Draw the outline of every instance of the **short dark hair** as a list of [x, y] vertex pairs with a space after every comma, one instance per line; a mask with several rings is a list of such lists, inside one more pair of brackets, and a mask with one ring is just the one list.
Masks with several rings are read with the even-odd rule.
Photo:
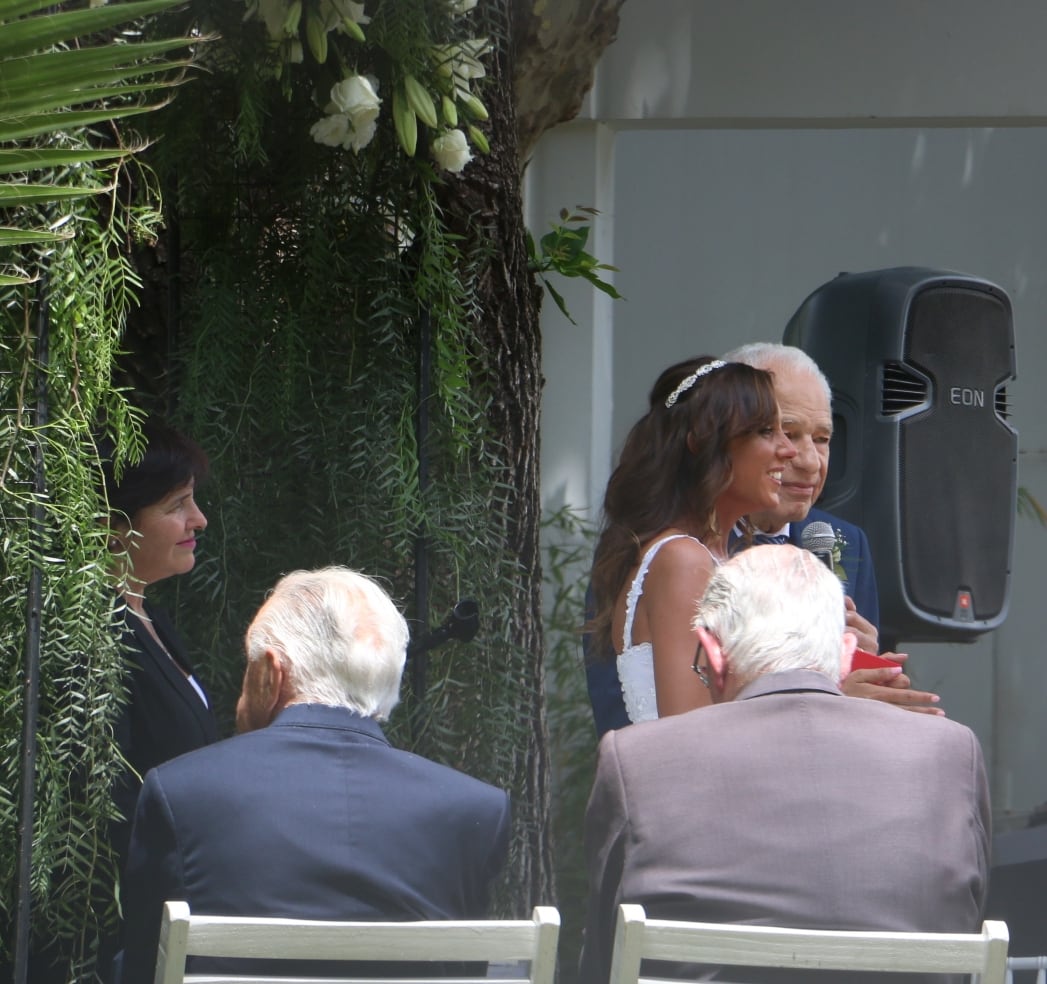
[[141, 427], [145, 448], [142, 458], [135, 464], [125, 464], [117, 481], [115, 466], [115, 446], [108, 434], [98, 440], [104, 489], [114, 519], [121, 515], [131, 522], [140, 510], [161, 500], [172, 491], [186, 484], [192, 479], [199, 483], [206, 478], [209, 468], [208, 456], [196, 443], [155, 417], [145, 421]]

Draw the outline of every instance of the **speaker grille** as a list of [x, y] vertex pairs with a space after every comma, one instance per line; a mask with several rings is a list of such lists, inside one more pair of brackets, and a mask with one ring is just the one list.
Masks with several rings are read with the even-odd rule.
[[898, 362], [886, 362], [883, 368], [881, 398], [881, 414], [886, 417], [897, 417], [911, 414], [928, 408], [930, 404], [930, 381]]
[[1011, 417], [1011, 410], [1008, 398], [1006, 386], [1000, 386], [994, 394], [994, 407], [997, 417], [1002, 421], [1006, 422]]
[[900, 469], [903, 476], [901, 542], [905, 580], [909, 596], [921, 610], [946, 618], [953, 617], [958, 591], [971, 592], [973, 617], [989, 621], [1002, 614], [1006, 604], [1012, 533], [1016, 435], [1000, 418], [1000, 391], [1012, 374], [1010, 309], [994, 294], [945, 284], [922, 290], [911, 304], [906, 336], [907, 362], [932, 381], [928, 411], [900, 422]]
[[1009, 298], [997, 287], [977, 277], [920, 267], [898, 267], [837, 276], [811, 293], [790, 320], [783, 338], [811, 355], [832, 383], [834, 430], [828, 476], [819, 506], [863, 527], [869, 539], [879, 591], [881, 639], [919, 641], [967, 640], [1000, 624], [1007, 610], [1017, 476], [1017, 435], [1011, 426], [1007, 384], [1014, 376], [1013, 328]]

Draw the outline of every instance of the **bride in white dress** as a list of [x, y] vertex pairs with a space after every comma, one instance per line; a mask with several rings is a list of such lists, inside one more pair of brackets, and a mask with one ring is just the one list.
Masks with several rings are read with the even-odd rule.
[[650, 410], [632, 427], [605, 493], [603, 530], [597, 546], [593, 572], [595, 615], [590, 627], [597, 653], [613, 646], [630, 721], [636, 722], [684, 712], [710, 703], [709, 693], [692, 670], [697, 644], [690, 626], [691, 615], [717, 564], [726, 557], [728, 534], [743, 515], [777, 507], [783, 464], [797, 453], [782, 431], [771, 374], [740, 363], [727, 363], [705, 357], [672, 365], [661, 374], [650, 394]]

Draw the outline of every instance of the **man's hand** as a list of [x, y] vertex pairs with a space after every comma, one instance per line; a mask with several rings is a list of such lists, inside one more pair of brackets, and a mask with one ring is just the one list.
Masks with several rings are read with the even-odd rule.
[[874, 654], [878, 654], [878, 632], [876, 627], [857, 612], [853, 599], [848, 596], [844, 596], [846, 613], [845, 629], [853, 633], [858, 641], [858, 648]]
[[941, 699], [936, 694], [912, 690], [910, 678], [904, 673], [901, 664], [908, 658], [907, 654], [884, 653], [879, 655], [898, 661], [899, 666], [874, 669], [861, 669], [851, 672], [842, 682], [841, 689], [849, 696], [885, 701], [908, 710], [944, 717], [944, 711], [935, 706]]

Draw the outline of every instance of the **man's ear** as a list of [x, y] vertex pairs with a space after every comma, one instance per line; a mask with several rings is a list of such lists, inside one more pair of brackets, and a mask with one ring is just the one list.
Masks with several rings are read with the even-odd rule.
[[262, 691], [261, 697], [270, 722], [287, 702], [287, 695], [284, 690], [288, 682], [286, 672], [280, 656], [275, 650], [267, 648], [262, 655], [263, 667], [261, 683]]
[[853, 654], [857, 646], [857, 637], [853, 632], [844, 631], [841, 647], [840, 668], [839, 680], [842, 682], [851, 672]]
[[710, 682], [715, 686], [717, 692], [722, 692], [725, 684], [727, 669], [726, 659], [718, 639], [705, 626], [697, 625], [695, 630], [708, 662]]

